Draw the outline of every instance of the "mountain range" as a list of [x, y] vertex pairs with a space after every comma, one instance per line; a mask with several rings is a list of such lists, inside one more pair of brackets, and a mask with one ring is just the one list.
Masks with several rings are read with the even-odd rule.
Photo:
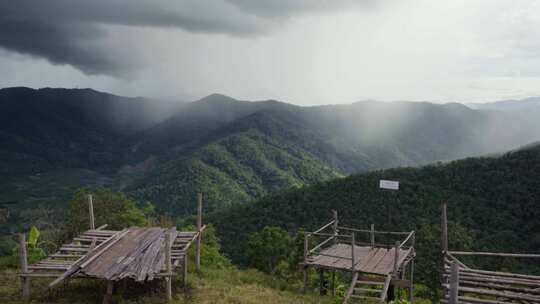
[[61, 207], [75, 189], [81, 186], [103, 185], [124, 191], [142, 202], [151, 201], [162, 211], [176, 216], [193, 212], [195, 192], [206, 192], [206, 208], [213, 210], [236, 203], [249, 201], [291, 187], [298, 187], [345, 176], [352, 173], [402, 166], [413, 166], [505, 151], [540, 139], [540, 122], [526, 112], [471, 108], [458, 103], [438, 104], [423, 102], [383, 102], [369, 101], [343, 105], [303, 107], [273, 100], [252, 102], [238, 100], [216, 93], [194, 102], [175, 102], [117, 96], [88, 89], [32, 89], [19, 87], [0, 89], [0, 202], [21, 209], [39, 205]]

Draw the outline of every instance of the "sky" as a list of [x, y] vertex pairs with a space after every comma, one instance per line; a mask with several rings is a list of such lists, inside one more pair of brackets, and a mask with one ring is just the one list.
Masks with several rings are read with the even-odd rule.
[[222, 93], [239, 99], [252, 100], [276, 99], [302, 105], [349, 103], [365, 99], [446, 102], [479, 102], [540, 96], [540, 0], [460, 0], [444, 1], [422, 0], [263, 0], [259, 1], [245, 0], [46, 0], [0, 0], [0, 87], [20, 86], [43, 87], [91, 88], [126, 96], [169, 97], [186, 100], [192, 100], [214, 93]]

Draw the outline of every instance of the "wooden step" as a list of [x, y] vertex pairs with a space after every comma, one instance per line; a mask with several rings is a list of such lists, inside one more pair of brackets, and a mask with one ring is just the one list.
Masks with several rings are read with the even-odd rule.
[[357, 285], [384, 285], [384, 282], [374, 281], [357, 281]]
[[379, 294], [384, 290], [380, 289], [376, 289], [360, 288], [354, 288], [355, 293], [356, 291], [363, 292], [375, 293], [379, 293]]

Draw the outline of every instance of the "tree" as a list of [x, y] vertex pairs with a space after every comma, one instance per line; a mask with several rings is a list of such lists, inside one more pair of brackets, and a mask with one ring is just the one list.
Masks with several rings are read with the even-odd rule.
[[286, 260], [290, 252], [292, 251], [293, 243], [292, 239], [286, 231], [278, 227], [265, 226], [261, 231], [255, 233], [249, 238], [248, 245], [248, 255], [251, 265], [259, 269], [270, 273], [274, 272], [279, 262]]
[[[135, 202], [122, 193], [103, 188], [94, 189], [84, 188], [80, 188], [75, 194], [70, 204], [70, 209], [69, 222], [67, 226], [67, 230], [68, 236], [72, 236], [89, 228], [88, 194], [92, 194], [93, 200], [95, 222], [96, 228], [104, 224], [108, 225], [108, 229], [118, 230], [132, 226], [144, 226], [148, 225], [148, 220], [146, 217], [145, 210], [138, 208]], [[145, 209], [151, 210], [150, 207]]]

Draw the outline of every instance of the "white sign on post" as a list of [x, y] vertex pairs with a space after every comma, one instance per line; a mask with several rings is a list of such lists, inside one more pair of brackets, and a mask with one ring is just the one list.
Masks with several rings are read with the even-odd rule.
[[382, 189], [399, 190], [399, 183], [398, 181], [384, 180], [380, 180], [380, 182], [379, 187]]

